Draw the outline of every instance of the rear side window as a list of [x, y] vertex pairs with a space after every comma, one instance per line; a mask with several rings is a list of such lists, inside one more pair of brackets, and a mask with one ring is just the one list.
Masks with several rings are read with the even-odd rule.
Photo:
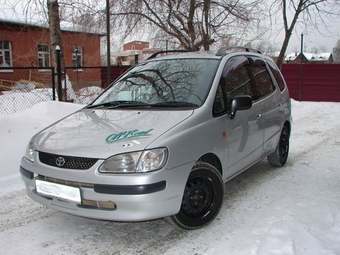
[[263, 60], [258, 58], [252, 57], [252, 63], [250, 66], [251, 73], [255, 83], [258, 99], [265, 97], [270, 94], [275, 90], [272, 80], [269, 73]]
[[277, 83], [280, 90], [281, 91], [283, 91], [285, 88], [285, 83], [281, 74], [278, 68], [273, 62], [269, 61], [267, 61], [269, 67]]

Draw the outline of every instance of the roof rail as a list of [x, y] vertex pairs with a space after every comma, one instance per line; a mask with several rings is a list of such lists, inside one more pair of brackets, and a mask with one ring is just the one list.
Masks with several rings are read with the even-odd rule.
[[158, 57], [157, 56], [157, 55], [167, 53], [176, 53], [187, 52], [191, 52], [187, 50], [166, 50], [164, 51], [159, 51], [154, 53], [147, 58], [147, 60], [154, 58]]
[[262, 52], [256, 49], [251, 48], [247, 47], [237, 46], [223, 46], [221, 47], [220, 47], [216, 54], [216, 56], [221, 56], [225, 54], [226, 54], [227, 49], [228, 50], [243, 50], [247, 52], [255, 52], [261, 54], [262, 54]]

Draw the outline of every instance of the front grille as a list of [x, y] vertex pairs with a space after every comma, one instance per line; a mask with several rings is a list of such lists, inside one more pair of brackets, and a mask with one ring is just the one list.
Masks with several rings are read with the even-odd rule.
[[91, 168], [98, 160], [99, 159], [92, 158], [76, 157], [59, 155], [42, 152], [39, 152], [39, 158], [42, 163], [52, 166], [62, 168], [73, 169], [77, 169], [82, 170]]

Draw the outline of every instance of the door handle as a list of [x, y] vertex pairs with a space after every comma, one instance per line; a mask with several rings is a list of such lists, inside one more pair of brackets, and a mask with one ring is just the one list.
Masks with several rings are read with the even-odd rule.
[[262, 114], [260, 112], [257, 116], [257, 120], [258, 119], [262, 117]]

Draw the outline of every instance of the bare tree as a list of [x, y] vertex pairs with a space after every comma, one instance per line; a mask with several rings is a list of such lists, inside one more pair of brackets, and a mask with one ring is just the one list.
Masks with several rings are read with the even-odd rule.
[[334, 61], [340, 63], [340, 40], [338, 40], [335, 46], [332, 51]]
[[[287, 49], [291, 36], [299, 18], [303, 18], [303, 23], [305, 23], [305, 26], [309, 26], [318, 31], [322, 34], [321, 28], [326, 29], [331, 25], [334, 20], [334, 18], [338, 16], [340, 12], [340, 2], [337, 0], [276, 0], [272, 6], [282, 11], [283, 24], [284, 34], [285, 34], [283, 43], [277, 60], [277, 64], [280, 69], [284, 60], [285, 53]], [[291, 10], [293, 13], [293, 17], [289, 19]]]
[[118, 27], [123, 28], [125, 32], [123, 35], [124, 39], [136, 31], [152, 31], [152, 35], [157, 35], [159, 41], [170, 41], [179, 47], [189, 50], [198, 50], [202, 49], [206, 51], [210, 49], [211, 45], [220, 39], [241, 36], [245, 37], [251, 31], [250, 24], [258, 24], [259, 20], [253, 14], [254, 10], [258, 10], [260, 0], [251, 1], [227, 0], [214, 1], [210, 0], [190, 0], [186, 1], [180, 0], [115, 0], [111, 2], [111, 13], [114, 23]]
[[[47, 0], [47, 5], [49, 25], [50, 43], [52, 56], [54, 65], [52, 66], [57, 67], [56, 48], [56, 46], [59, 46], [60, 48], [61, 53], [63, 52], [63, 47], [61, 31], [60, 27], [59, 6], [58, 0]], [[61, 70], [63, 72], [65, 72], [65, 65], [64, 54], [61, 54]]]
[[340, 40], [338, 40], [336, 44], [335, 48], [340, 48]]
[[259, 50], [269, 56], [274, 57], [277, 53], [279, 50], [279, 46], [267, 40], [260, 40], [255, 44], [255, 48]]

